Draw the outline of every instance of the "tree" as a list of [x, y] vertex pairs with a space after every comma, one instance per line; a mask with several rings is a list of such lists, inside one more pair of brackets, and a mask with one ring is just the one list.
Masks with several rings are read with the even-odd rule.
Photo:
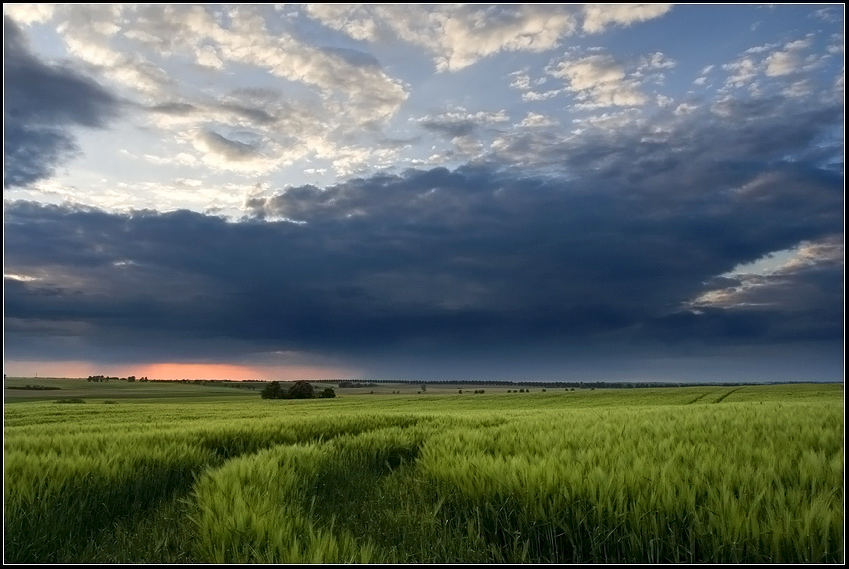
[[283, 398], [281, 394], [286, 392], [282, 388], [279, 382], [273, 381], [261, 391], [261, 397], [264, 399], [276, 399]]
[[317, 396], [320, 398], [335, 398], [336, 396], [334, 391], [331, 387], [327, 387]]
[[295, 399], [307, 399], [314, 398], [315, 394], [313, 386], [307, 381], [299, 380], [294, 383], [288, 390], [288, 398]]

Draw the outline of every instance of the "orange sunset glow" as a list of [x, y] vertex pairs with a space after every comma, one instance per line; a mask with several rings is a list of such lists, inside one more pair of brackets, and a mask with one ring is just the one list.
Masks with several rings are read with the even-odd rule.
[[259, 380], [271, 379], [278, 380], [317, 379], [350, 377], [352, 371], [339, 368], [314, 366], [283, 366], [265, 367], [247, 366], [227, 364], [168, 363], [145, 364], [139, 367], [135, 375], [148, 377], [152, 379], [172, 379]]
[[32, 361], [5, 361], [5, 373], [11, 377], [36, 377], [83, 378], [92, 375], [102, 375], [122, 377], [133, 375], [137, 377], [145, 376], [151, 379], [199, 379], [222, 380], [279, 380], [283, 381], [348, 378], [358, 377], [359, 373], [354, 370], [329, 366], [290, 365], [264, 366], [251, 366], [228, 364], [216, 364], [168, 362], [138, 364], [104, 365], [81, 361], [36, 362]]

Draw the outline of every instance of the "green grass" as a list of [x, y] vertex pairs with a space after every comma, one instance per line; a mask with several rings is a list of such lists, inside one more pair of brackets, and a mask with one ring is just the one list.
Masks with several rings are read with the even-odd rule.
[[[843, 562], [843, 385], [797, 385], [533, 391], [522, 395], [486, 385], [486, 394], [458, 394], [456, 385], [439, 392], [393, 394], [399, 387], [387, 385], [382, 395], [340, 390], [336, 400], [261, 400], [257, 392], [206, 384], [122, 384], [111, 390], [92, 384], [5, 406], [4, 442], [5, 556], [6, 562], [137, 563], [352, 563], [628, 562], [632, 563]], [[85, 398], [86, 405], [55, 405], [57, 395]]]

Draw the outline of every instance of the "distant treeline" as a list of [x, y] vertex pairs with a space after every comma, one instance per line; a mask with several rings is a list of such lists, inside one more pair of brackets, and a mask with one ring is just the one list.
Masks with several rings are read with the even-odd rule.
[[35, 385], [26, 385], [24, 386], [7, 386], [6, 389], [29, 390], [57, 390], [62, 389], [58, 387]]
[[711, 386], [730, 387], [752, 385], [817, 383], [809, 381], [743, 382], [613, 382], [597, 381], [593, 382], [573, 381], [543, 382], [539, 381], [503, 380], [442, 380], [436, 381], [392, 380], [380, 380], [376, 379], [362, 380], [321, 379], [323, 380], [310, 380], [315, 383], [338, 383], [340, 388], [349, 387], [374, 387], [380, 384], [398, 384], [438, 386], [443, 385], [474, 385], [558, 388], [583, 388], [587, 389], [594, 388], [620, 389], [641, 388], [676, 387]]
[[[309, 379], [311, 383], [325, 384], [330, 383], [337, 384], [339, 388], [373, 388], [381, 385], [400, 384], [404, 385], [429, 386], [479, 385], [485, 386], [526, 387], [582, 389], [622, 389], [707, 386], [730, 387], [752, 385], [765, 385], [819, 383], [828, 383], [813, 381], [730, 382], [653, 382], [557, 381], [553, 382], [512, 380], [443, 380], [433, 381], [386, 379], [337, 379]], [[256, 389], [276, 380], [222, 380], [200, 379], [160, 379], [150, 380], [146, 377], [136, 378], [135, 376], [121, 377], [99, 375], [88, 377], [87, 381], [102, 382], [115, 381], [142, 382], [151, 381], [187, 384], [215, 385], [247, 389]], [[283, 383], [292, 383], [293, 379]]]
[[[137, 380], [136, 376], [120, 377], [114, 376], [94, 375], [92, 376], [88, 376], [87, 381], [92, 382], [107, 382], [111, 380], [117, 381], [121, 381], [134, 382]], [[147, 377], [144, 376], [139, 378], [138, 377], [138, 381], [143, 382], [149, 381]]]

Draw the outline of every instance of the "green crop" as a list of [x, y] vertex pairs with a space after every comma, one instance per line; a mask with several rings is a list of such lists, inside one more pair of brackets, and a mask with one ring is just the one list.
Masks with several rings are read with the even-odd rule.
[[119, 405], [55, 405], [51, 401], [14, 403], [5, 407], [4, 443], [5, 557], [7, 562], [424, 563], [589, 562], [628, 563], [843, 562], [843, 385], [774, 386], [666, 388], [513, 394], [377, 396], [301, 401], [247, 399], [179, 404], [121, 400]]

